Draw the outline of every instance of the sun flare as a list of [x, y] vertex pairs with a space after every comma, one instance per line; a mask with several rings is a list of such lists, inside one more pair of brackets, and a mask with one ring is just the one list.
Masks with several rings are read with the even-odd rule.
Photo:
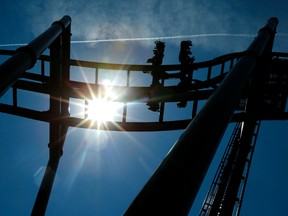
[[88, 118], [95, 121], [102, 122], [108, 121], [112, 121], [117, 113], [118, 109], [119, 108], [114, 105], [114, 102], [103, 99], [93, 99], [95, 100], [88, 101], [87, 114], [87, 118]]
[[122, 106], [121, 103], [115, 101], [117, 98], [117, 96], [110, 84], [112, 83], [108, 81], [105, 81], [104, 84], [105, 94], [103, 95], [93, 96], [93, 100], [88, 100], [88, 102], [86, 105], [86, 117], [91, 120], [98, 123], [104, 123], [108, 121], [115, 121], [116, 117], [119, 116], [119, 111]]

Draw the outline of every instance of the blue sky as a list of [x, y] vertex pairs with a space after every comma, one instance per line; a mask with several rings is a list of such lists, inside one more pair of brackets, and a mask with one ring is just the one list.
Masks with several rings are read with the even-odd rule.
[[[167, 37], [164, 64], [178, 63], [179, 42], [183, 39], [171, 39], [175, 36], [185, 36], [193, 41], [193, 53], [198, 61], [204, 61], [227, 53], [245, 50], [259, 30], [270, 17], [276, 16], [279, 20], [277, 31], [280, 35], [275, 38], [274, 51], [288, 52], [288, 24], [287, 3], [283, 1], [235, 1], [208, 1], [190, 0], [164, 1], [150, 0], [146, 1], [134, 0], [119, 1], [105, 0], [66, 1], [62, 0], [38, 1], [34, 0], [12, 1], [2, 0], [0, 11], [0, 45], [26, 43], [30, 41], [66, 14], [72, 17], [72, 42], [91, 40]], [[183, 131], [131, 133], [121, 132], [106, 132], [71, 128], [65, 143], [63, 156], [60, 163], [47, 211], [47, 216], [58, 215], [93, 215], [108, 216], [121, 215], [129, 205], [166, 155]], [[0, 113], [0, 215], [30, 215], [43, 171], [48, 159], [48, 124]], [[242, 215], [285, 215], [287, 211], [286, 206], [286, 195], [288, 191], [288, 172], [287, 165], [288, 142], [287, 135], [288, 121], [275, 121], [271, 122], [262, 122], [242, 210]], [[121, 63], [146, 64], [146, 60], [152, 57], [154, 45], [153, 40], [138, 41], [89, 43], [73, 43], [71, 49], [71, 58], [85, 60]], [[190, 215], [197, 215], [209, 186], [225, 143], [222, 143], [204, 182]], [[47, 102], [44, 97], [34, 102], [25, 93], [18, 103], [31, 107], [46, 108]], [[171, 113], [171, 119], [186, 116], [189, 111], [178, 111], [176, 116]], [[201, 34], [217, 34], [224, 33], [228, 36], [213, 36], [192, 37]], [[145, 115], [137, 118], [154, 118], [156, 114], [145, 111]], [[6, 95], [0, 99], [1, 103], [9, 99]], [[17, 45], [0, 48], [16, 49]], [[230, 34], [246, 34], [241, 37]], [[229, 134], [224, 137], [226, 141]]]

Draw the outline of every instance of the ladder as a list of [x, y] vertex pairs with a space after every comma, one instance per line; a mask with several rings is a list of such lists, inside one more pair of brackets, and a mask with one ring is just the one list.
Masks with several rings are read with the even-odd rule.
[[[223, 202], [227, 194], [227, 189], [230, 182], [233, 171], [236, 163], [237, 155], [239, 155], [240, 148], [239, 147], [240, 143], [239, 141], [241, 136], [242, 126], [242, 122], [238, 122], [235, 126], [227, 146], [224, 152], [220, 163], [214, 177], [211, 185], [209, 189], [206, 197], [201, 208], [199, 216], [222, 215]], [[251, 144], [251, 148], [247, 156], [244, 171], [242, 176], [241, 181], [238, 187], [238, 193], [234, 200], [234, 208], [233, 215], [239, 215], [245, 190], [249, 172], [253, 155], [258, 134], [260, 126], [260, 121], [257, 121], [255, 127], [254, 132]]]

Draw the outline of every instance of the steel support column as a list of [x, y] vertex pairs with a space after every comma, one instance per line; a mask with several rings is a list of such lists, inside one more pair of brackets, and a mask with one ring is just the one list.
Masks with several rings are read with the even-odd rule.
[[239, 150], [237, 155], [235, 158], [234, 167], [231, 173], [231, 177], [226, 187], [225, 195], [222, 201], [222, 206], [218, 208], [218, 213], [212, 214], [210, 215], [218, 215], [219, 212], [221, 216], [222, 215], [236, 215], [236, 211], [235, 205], [238, 198], [238, 195], [241, 182], [243, 179], [243, 173], [247, 162], [248, 156], [252, 148], [253, 137], [255, 136], [255, 130], [258, 124], [256, 117], [257, 113], [261, 112], [261, 106], [264, 100], [263, 95], [265, 83], [269, 77], [266, 69], [269, 64], [271, 64], [271, 55], [274, 39], [273, 35], [266, 47], [262, 56], [259, 60], [259, 65], [253, 74], [250, 84], [248, 98], [245, 113], [246, 111], [247, 117], [243, 123], [243, 129], [240, 136], [239, 145]]
[[247, 86], [252, 74], [256, 67], [258, 59], [262, 56], [265, 49], [270, 45], [269, 42], [274, 35], [278, 22], [278, 18], [271, 18], [263, 29], [259, 31], [258, 35], [248, 48], [246, 54], [236, 63], [217, 89], [192, 121], [152, 176], [124, 214], [125, 216], [144, 215], [176, 215], [180, 216], [188, 214], [206, 173], [208, 169], [231, 117], [243, 91]]
[[265, 83], [269, 77], [269, 73], [267, 73], [267, 68], [271, 63], [271, 56], [274, 38], [273, 34], [262, 55], [258, 60], [259, 63], [257, 68], [250, 79], [248, 98], [245, 109], [246, 118], [242, 123], [242, 128], [238, 143], [234, 146], [231, 154], [229, 157], [228, 162], [223, 171], [220, 183], [209, 213], [210, 216], [225, 215], [237, 215], [240, 210], [241, 206], [237, 205], [240, 201], [239, 190], [241, 183], [244, 179], [244, 172], [247, 162], [249, 154], [252, 151], [253, 141], [256, 143], [255, 136], [259, 127], [259, 123], [257, 120], [257, 113], [261, 113], [261, 108], [264, 100], [263, 95]]
[[56, 39], [52, 44], [50, 50], [50, 85], [51, 89], [50, 102], [50, 129], [49, 152], [49, 160], [47, 165], [46, 170], [41, 183], [31, 215], [36, 216], [45, 215], [46, 210], [51, 192], [53, 184], [56, 174], [59, 162], [62, 155], [65, 138], [68, 130], [68, 126], [62, 124], [62, 120], [69, 116], [68, 103], [69, 98], [63, 93], [65, 88], [69, 80], [70, 54], [70, 44], [71, 26], [69, 25], [65, 29], [61, 36]]

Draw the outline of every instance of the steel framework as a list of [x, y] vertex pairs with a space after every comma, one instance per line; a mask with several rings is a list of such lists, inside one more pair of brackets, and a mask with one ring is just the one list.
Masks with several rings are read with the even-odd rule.
[[[0, 112], [20, 116], [49, 123], [50, 127], [49, 150], [49, 161], [31, 215], [45, 215], [54, 179], [62, 153], [68, 127], [77, 127], [119, 131], [156, 131], [186, 129], [182, 135], [147, 183], [123, 215], [187, 215], [191, 207], [220, 141], [229, 123], [236, 122], [237, 126], [228, 145], [210, 189], [201, 210], [200, 215], [226, 215], [239, 214], [252, 157], [261, 120], [288, 120], [288, 114], [286, 110], [288, 90], [288, 54], [271, 52], [278, 22], [278, 18], [271, 18], [263, 28], [259, 30], [258, 35], [245, 52], [233, 53], [218, 57], [212, 60], [203, 62], [194, 62], [194, 57], [189, 58], [190, 63], [175, 65], [162, 65], [161, 55], [164, 50], [163, 44], [156, 42], [155, 58], [147, 61], [153, 65], [135, 65], [111, 64], [70, 59], [71, 18], [65, 15], [61, 20], [54, 22], [50, 28], [26, 46], [20, 48], [15, 51], [0, 50], [0, 54], [11, 56], [0, 67], [0, 95], [4, 95], [8, 89], [12, 89], [12, 104], [0, 104]], [[81, 99], [86, 102], [99, 92], [105, 93], [105, 87], [98, 82], [99, 71], [107, 69], [114, 71], [120, 70], [126, 72], [127, 81], [125, 86], [111, 86], [115, 91], [124, 92], [116, 100], [124, 103], [121, 121], [108, 122], [104, 125], [99, 125], [88, 119], [86, 113], [82, 118], [70, 116], [69, 109], [71, 99]], [[37, 110], [24, 108], [18, 105], [18, 89], [49, 95], [49, 110]], [[129, 112], [127, 108], [131, 102], [136, 101], [149, 104], [151, 111], [159, 111], [159, 118], [151, 122], [133, 122], [128, 120]], [[184, 108], [187, 101], [193, 103], [190, 119], [172, 120], [165, 120], [165, 104], [169, 102], [179, 102]], [[71, 67], [88, 68], [95, 72], [95, 83], [88, 83], [70, 80]], [[131, 73], [152, 73], [153, 79], [152, 85], [145, 87], [130, 86]], [[180, 79], [183, 84], [172, 86], [165, 86], [165, 79]], [[40, 71], [34, 72], [29, 71], [37, 62], [40, 64]], [[206, 77], [202, 80], [192, 78], [197, 72]], [[185, 73], [189, 75], [190, 83], [183, 85]], [[46, 48], [50, 48], [50, 56], [42, 55]], [[200, 110], [198, 101], [207, 101]], [[181, 59], [187, 50], [184, 46]], [[206, 129], [209, 125], [209, 137]], [[50, 65], [47, 73], [47, 64]]]

